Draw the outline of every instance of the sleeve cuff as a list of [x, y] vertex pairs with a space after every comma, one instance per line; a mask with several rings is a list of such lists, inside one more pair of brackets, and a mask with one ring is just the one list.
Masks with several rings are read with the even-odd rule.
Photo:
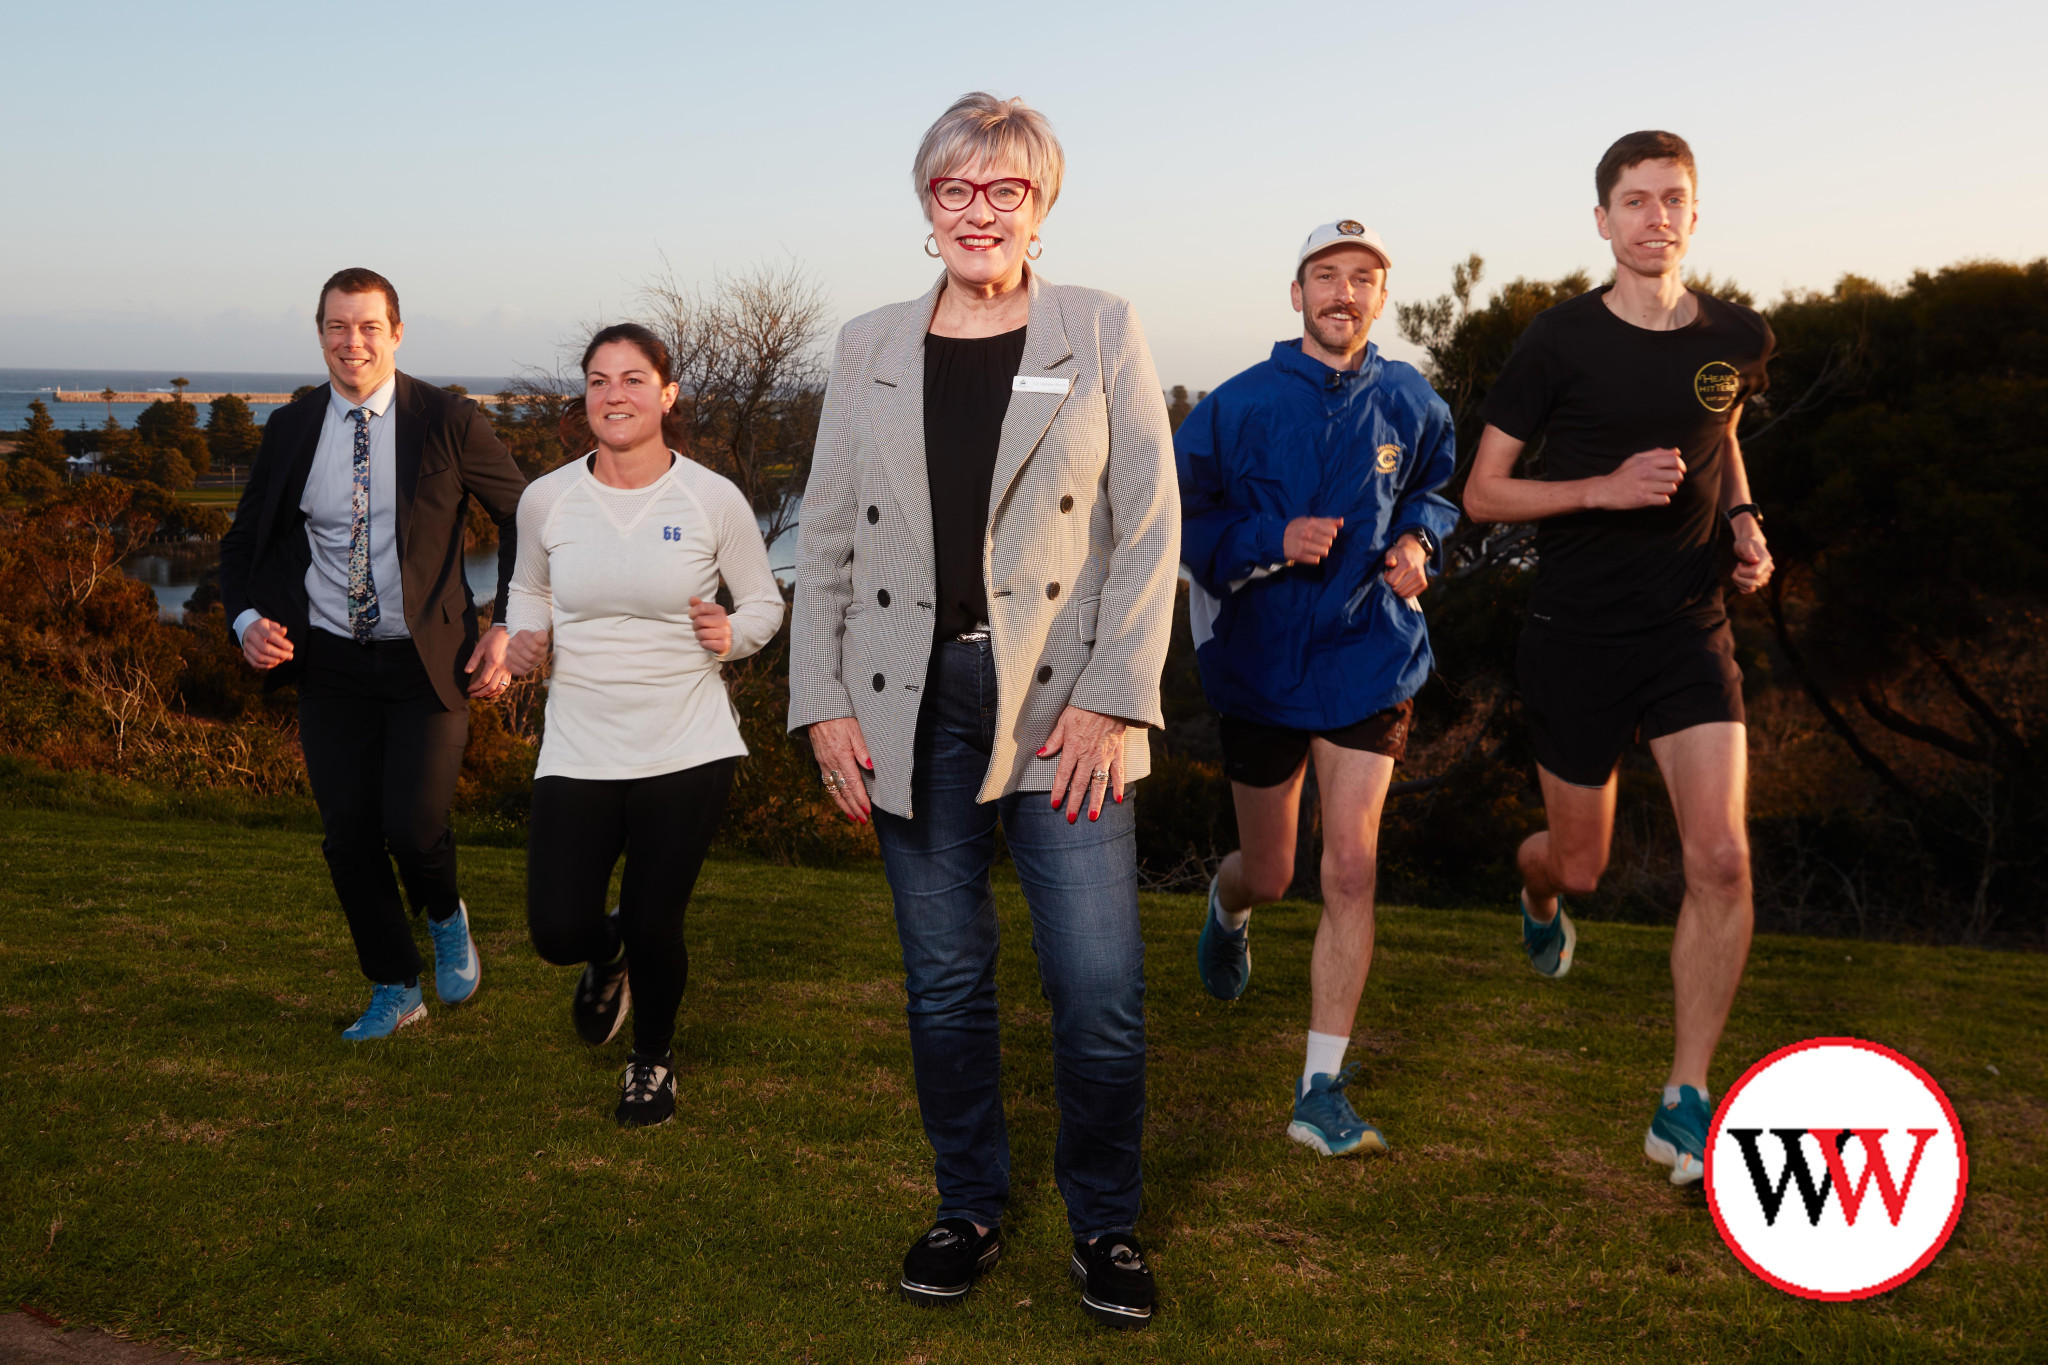
[[248, 608], [238, 615], [232, 625], [233, 632], [238, 643], [242, 640], [243, 633], [249, 625], [262, 618], [260, 612], [253, 608]]

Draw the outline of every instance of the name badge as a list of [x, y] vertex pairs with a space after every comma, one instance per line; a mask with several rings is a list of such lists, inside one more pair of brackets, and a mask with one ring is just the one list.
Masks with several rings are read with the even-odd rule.
[[1045, 376], [1032, 376], [1020, 374], [1013, 378], [1013, 392], [1055, 394], [1064, 395], [1070, 393], [1072, 382], [1072, 376], [1057, 377]]

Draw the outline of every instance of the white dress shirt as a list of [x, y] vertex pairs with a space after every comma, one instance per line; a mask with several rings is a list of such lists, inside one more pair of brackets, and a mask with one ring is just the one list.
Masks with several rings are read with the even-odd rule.
[[[372, 639], [408, 639], [396, 527], [397, 499], [395, 457], [394, 375], [359, 404], [333, 389], [299, 507], [306, 515], [311, 558], [305, 577], [311, 626], [338, 636], [352, 638], [348, 607], [353, 495], [354, 408], [368, 409], [370, 481], [369, 518], [370, 562], [380, 614]], [[237, 636], [261, 614], [251, 607], [234, 622]]]

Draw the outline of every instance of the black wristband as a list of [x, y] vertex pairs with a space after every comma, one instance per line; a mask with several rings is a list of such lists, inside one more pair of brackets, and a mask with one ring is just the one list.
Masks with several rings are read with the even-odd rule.
[[1403, 529], [1400, 534], [1414, 537], [1427, 556], [1434, 559], [1439, 553], [1441, 547], [1425, 527], [1412, 526]]
[[1759, 505], [1752, 502], [1738, 505], [1727, 510], [1724, 514], [1731, 524], [1737, 516], [1747, 513], [1753, 517], [1760, 529], [1764, 522], [1763, 511]]

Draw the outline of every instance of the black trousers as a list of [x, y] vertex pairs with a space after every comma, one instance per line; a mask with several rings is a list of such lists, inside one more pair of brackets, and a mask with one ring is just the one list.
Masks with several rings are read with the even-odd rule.
[[300, 736], [308, 773], [324, 826], [323, 852], [354, 939], [362, 972], [374, 983], [406, 983], [418, 977], [423, 965], [398, 891], [401, 878], [413, 909], [440, 920], [457, 909], [457, 854], [447, 818], [467, 739], [468, 712], [449, 712], [440, 700], [410, 639], [361, 643], [314, 629], [302, 644], [306, 667], [299, 685]]
[[669, 1051], [688, 972], [684, 912], [726, 802], [737, 759], [728, 758], [667, 774], [629, 780], [596, 780], [549, 776], [535, 780], [529, 821], [528, 916], [533, 945], [542, 958], [559, 966], [612, 961], [620, 947], [608, 919], [607, 898], [613, 869], [624, 852], [619, 925], [627, 955], [635, 1050], [658, 1056]]

